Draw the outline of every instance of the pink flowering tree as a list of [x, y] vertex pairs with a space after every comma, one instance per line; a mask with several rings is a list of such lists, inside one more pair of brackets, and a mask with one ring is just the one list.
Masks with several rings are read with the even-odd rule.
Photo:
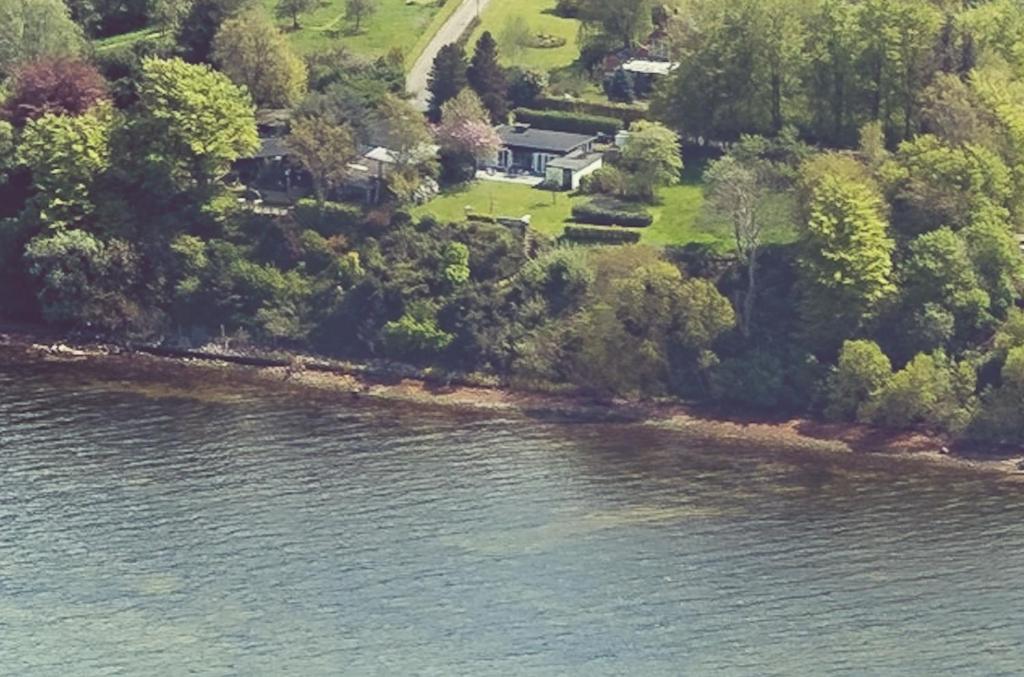
[[467, 88], [443, 105], [441, 120], [436, 129], [437, 140], [443, 152], [471, 158], [475, 168], [482, 162], [494, 157], [501, 145], [501, 141], [495, 129], [490, 125], [488, 113], [475, 93]]

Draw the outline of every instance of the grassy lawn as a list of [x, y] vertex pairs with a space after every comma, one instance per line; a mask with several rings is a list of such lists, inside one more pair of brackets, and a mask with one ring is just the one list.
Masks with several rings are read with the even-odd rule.
[[[498, 42], [505, 62], [544, 71], [565, 67], [573, 63], [579, 55], [577, 40], [579, 24], [576, 20], [557, 17], [552, 12], [557, 0], [494, 0], [483, 12], [480, 25], [470, 38], [469, 53], [482, 32], [489, 30]], [[508, 45], [503, 45], [502, 32], [511, 19], [517, 16], [522, 17], [533, 33], [557, 36], [566, 40], [566, 45], [554, 48], [522, 48], [517, 55]]]
[[[413, 210], [413, 216], [433, 215], [443, 221], [463, 221], [467, 205], [474, 212], [488, 215], [518, 217], [530, 214], [533, 228], [542, 233], [556, 237], [562, 234], [574, 203], [588, 201], [590, 197], [560, 193], [553, 193], [517, 184], [486, 181], [478, 181], [468, 186], [446, 192], [429, 203]], [[703, 198], [701, 185], [693, 181], [661, 190], [659, 204], [648, 209], [654, 217], [654, 223], [641, 231], [641, 242], [654, 246], [668, 246], [695, 243], [710, 244], [725, 252], [732, 248], [732, 233], [727, 225], [709, 222], [700, 215]], [[766, 233], [765, 240], [769, 242], [787, 242], [792, 240], [793, 234], [789, 229]]]
[[138, 30], [97, 40], [94, 42], [96, 50], [99, 52], [110, 50], [140, 42], [156, 40], [164, 36], [164, 32], [156, 27], [147, 27]]
[[432, 214], [442, 221], [464, 221], [467, 205], [474, 212], [487, 215], [518, 217], [530, 214], [534, 229], [552, 236], [560, 235], [565, 221], [569, 218], [572, 202], [569, 194], [545, 191], [518, 184], [489, 181], [477, 181], [465, 187], [445, 193], [430, 202], [414, 209], [414, 216]]
[[[364, 21], [359, 33], [354, 35], [351, 23], [345, 20], [345, 0], [326, 0], [318, 9], [300, 16], [300, 30], [292, 31], [290, 19], [281, 19], [277, 22], [286, 33], [293, 47], [302, 54], [328, 50], [335, 47], [344, 46], [356, 53], [368, 57], [375, 57], [385, 54], [393, 48], [399, 48], [406, 54], [409, 66], [414, 57], [410, 57], [417, 38], [427, 31], [439, 9], [435, 0], [419, 0], [406, 4], [406, 0], [378, 0], [376, 13]], [[274, 16], [278, 0], [262, 0], [269, 15]]]

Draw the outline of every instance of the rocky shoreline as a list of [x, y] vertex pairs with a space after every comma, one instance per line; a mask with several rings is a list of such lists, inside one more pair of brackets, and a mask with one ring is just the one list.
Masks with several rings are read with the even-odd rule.
[[859, 425], [823, 423], [804, 419], [768, 420], [729, 417], [669, 401], [600, 401], [579, 396], [508, 390], [467, 377], [455, 377], [398, 365], [342, 362], [282, 353], [241, 353], [144, 347], [128, 348], [108, 343], [72, 341], [55, 334], [17, 329], [0, 333], [0, 364], [53, 363], [82, 363], [112, 377], [174, 383], [183, 393], [209, 386], [255, 385], [268, 391], [276, 389], [324, 394], [342, 401], [364, 399], [514, 415], [543, 420], [632, 423], [680, 433], [692, 442], [801, 452], [810, 454], [851, 455], [992, 474], [1024, 482], [1024, 473], [1020, 469], [1024, 452], [956, 447], [941, 437], [918, 432], [882, 431]]

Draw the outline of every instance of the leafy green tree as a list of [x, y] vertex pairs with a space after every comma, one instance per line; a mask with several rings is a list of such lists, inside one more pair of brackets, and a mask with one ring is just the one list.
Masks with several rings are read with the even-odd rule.
[[830, 379], [828, 389], [828, 403], [825, 413], [830, 419], [852, 421], [860, 418], [858, 413], [866, 402], [877, 394], [892, 376], [892, 366], [889, 359], [874, 342], [865, 340], [845, 341], [840, 352], [837, 365]]
[[433, 122], [439, 122], [441, 118], [441, 110], [445, 103], [454, 98], [467, 86], [468, 82], [466, 74], [468, 67], [464, 50], [458, 44], [449, 44], [441, 48], [435, 58], [428, 80], [428, 89], [430, 96], [428, 115]]
[[[663, 394], [670, 389], [677, 373], [694, 372], [698, 366], [698, 359], [721, 334], [733, 326], [735, 317], [728, 301], [706, 280], [684, 279], [676, 266], [657, 260], [643, 265], [644, 256], [633, 256], [628, 252], [615, 252], [598, 259], [598, 278], [593, 297], [576, 321], [574, 331], [580, 349], [570, 357], [570, 378], [579, 385], [604, 394]], [[618, 261], [608, 260], [617, 254], [621, 257]]]
[[297, 30], [301, 27], [299, 21], [299, 16], [304, 13], [314, 10], [318, 5], [318, 0], [279, 0], [276, 7], [276, 14], [278, 18], [287, 19], [291, 19], [293, 30]]
[[30, 169], [37, 193], [35, 203], [43, 223], [56, 228], [75, 224], [92, 213], [93, 209], [91, 190], [96, 179], [111, 166], [111, 134], [118, 118], [108, 106], [100, 106], [80, 116], [47, 115], [28, 122], [23, 131], [17, 149], [16, 161]]
[[808, 92], [813, 128], [817, 136], [835, 145], [851, 145], [855, 140], [859, 125], [854, 113], [857, 72], [856, 66], [861, 48], [860, 37], [856, 29], [860, 5], [843, 0], [820, 0], [808, 22], [810, 65]]
[[446, 283], [453, 288], [464, 284], [469, 280], [471, 272], [469, 265], [469, 251], [465, 244], [457, 242], [447, 244], [442, 253], [443, 259], [443, 267], [442, 276]]
[[389, 355], [398, 359], [419, 360], [437, 355], [452, 343], [454, 336], [438, 327], [435, 308], [429, 303], [413, 303], [399, 319], [389, 322], [383, 327], [382, 334], [385, 349]]
[[498, 123], [504, 121], [508, 114], [508, 104], [507, 99], [508, 87], [504, 72], [499, 63], [497, 45], [490, 32], [485, 31], [477, 41], [472, 59], [466, 73], [468, 83], [480, 98], [482, 103], [489, 111], [492, 122]]
[[1024, 345], [1010, 348], [1000, 372], [1000, 384], [984, 393], [976, 416], [967, 432], [967, 436], [977, 440], [1017, 446], [1024, 437]]
[[683, 167], [682, 152], [677, 134], [657, 122], [639, 121], [631, 125], [630, 134], [622, 150], [618, 167], [627, 174], [627, 182], [630, 195], [648, 201], [653, 201], [656, 197], [658, 188], [677, 184], [680, 180]]
[[0, 0], [0, 25], [3, 29], [0, 33], [0, 73], [10, 74], [12, 66], [21, 62], [29, 62], [43, 57], [62, 56], [75, 56], [83, 50], [84, 42], [81, 30], [72, 20], [67, 7], [62, 0]]
[[102, 241], [82, 229], [67, 229], [33, 239], [26, 248], [25, 257], [30, 272], [39, 282], [38, 294], [43, 313], [47, 321], [62, 325], [87, 327], [124, 332], [139, 320], [140, 312], [132, 292], [139, 283], [140, 259], [130, 244], [120, 240]]
[[985, 148], [971, 144], [952, 146], [931, 135], [923, 135], [901, 144], [893, 159], [882, 168], [895, 206], [894, 223], [905, 236], [929, 231], [943, 225], [960, 230], [971, 222], [977, 213], [993, 211], [1006, 220], [1013, 190], [1011, 172], [999, 156]]
[[643, 41], [652, 30], [652, 0], [580, 0], [578, 18], [582, 23], [584, 34], [606, 39], [616, 48], [632, 48]]
[[292, 51], [285, 38], [267, 16], [261, 10], [254, 10], [224, 21], [215, 38], [213, 58], [218, 67], [237, 85], [245, 86], [258, 106], [276, 108], [288, 108], [298, 103], [306, 89], [306, 69], [302, 60]]
[[341, 186], [350, 173], [349, 165], [358, 157], [358, 150], [352, 132], [347, 126], [335, 124], [323, 117], [299, 117], [293, 121], [287, 141], [288, 147], [302, 166], [312, 178], [318, 204], [322, 210], [329, 192]]
[[350, 21], [354, 21], [354, 32], [359, 33], [361, 29], [362, 22], [374, 14], [377, 10], [376, 0], [346, 0], [345, 5], [345, 18]]
[[193, 63], [209, 62], [212, 53], [214, 39], [224, 21], [256, 5], [255, 0], [191, 0], [177, 25], [176, 43], [179, 47], [182, 57]]
[[236, 159], [254, 152], [258, 146], [254, 110], [248, 94], [223, 75], [206, 66], [189, 64], [179, 59], [146, 59], [143, 64], [143, 76], [139, 86], [139, 122], [144, 140], [152, 146], [147, 159], [164, 167], [181, 182], [203, 189], [225, 174]]
[[969, 424], [976, 404], [974, 395], [978, 378], [973, 367], [967, 362], [953, 362], [941, 351], [919, 354], [878, 389], [861, 410], [862, 419], [887, 427], [906, 428], [921, 425], [943, 431], [960, 432]]
[[548, 78], [546, 73], [519, 67], [513, 67], [507, 71], [508, 91], [509, 104], [513, 107], [532, 107], [548, 86]]
[[895, 291], [892, 279], [892, 255], [895, 243], [888, 237], [883, 203], [874, 187], [847, 176], [827, 173], [813, 180], [805, 224], [801, 236], [800, 270], [802, 294], [800, 305], [806, 333], [816, 347], [827, 352], [836, 349], [842, 341], [857, 333], [875, 315], [883, 301]]

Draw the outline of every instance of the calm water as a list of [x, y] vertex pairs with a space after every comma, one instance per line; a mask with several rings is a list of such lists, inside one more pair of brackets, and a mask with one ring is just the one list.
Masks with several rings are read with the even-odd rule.
[[1024, 490], [992, 479], [952, 477], [910, 469], [883, 471], [873, 459], [851, 466], [727, 449], [694, 448], [682, 437], [637, 426], [565, 424], [462, 415], [219, 388], [195, 393], [99, 380], [84, 367], [0, 367], [0, 675], [710, 675], [1019, 674], [1024, 667]]

